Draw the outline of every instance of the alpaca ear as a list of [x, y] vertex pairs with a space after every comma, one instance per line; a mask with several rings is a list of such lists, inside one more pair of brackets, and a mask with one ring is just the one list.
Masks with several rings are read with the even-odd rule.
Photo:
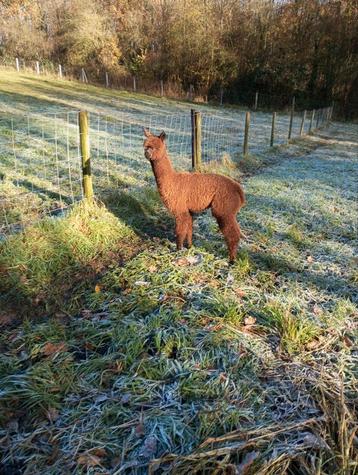
[[166, 140], [166, 136], [167, 137], [165, 132], [163, 130], [159, 136], [159, 137], [163, 142]]
[[149, 130], [150, 129], [144, 128], [144, 134], [146, 137], [150, 137], [152, 135]]

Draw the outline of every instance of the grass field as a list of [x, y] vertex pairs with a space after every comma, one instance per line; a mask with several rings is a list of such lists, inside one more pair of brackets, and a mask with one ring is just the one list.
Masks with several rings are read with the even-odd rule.
[[[77, 205], [62, 219], [45, 219], [0, 244], [1, 335], [0, 340], [0, 438], [2, 474], [196, 473], [238, 474], [357, 474], [357, 285], [357, 223], [358, 125], [334, 123], [328, 129], [288, 146], [254, 154], [244, 163], [234, 155], [224, 165], [215, 164], [220, 172], [242, 177], [248, 202], [238, 219], [248, 239], [243, 242], [235, 265], [228, 266], [224, 243], [211, 216], [207, 212], [195, 219], [194, 248], [177, 253], [173, 243], [173, 222], [161, 205], [146, 163], [138, 161], [137, 173], [123, 173], [123, 185], [102, 196], [105, 204]], [[29, 106], [35, 111], [59, 107], [80, 108], [85, 102], [95, 113], [120, 101], [138, 111], [186, 109], [187, 105], [66, 83], [64, 92], [56, 82], [23, 78], [10, 83], [8, 73], [0, 77], [3, 105], [17, 113]], [[212, 112], [230, 117], [241, 112]], [[12, 187], [6, 177], [2, 186]]]

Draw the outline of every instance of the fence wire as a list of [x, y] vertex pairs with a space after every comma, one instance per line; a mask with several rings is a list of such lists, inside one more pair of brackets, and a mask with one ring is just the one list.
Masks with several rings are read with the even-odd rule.
[[[7, 112], [0, 113], [0, 238], [15, 232], [45, 216], [58, 215], [83, 198], [81, 156], [79, 134], [79, 110], [21, 115]], [[91, 152], [91, 163], [94, 193], [99, 197], [120, 187], [144, 187], [153, 179], [152, 170], [143, 154], [143, 128], [147, 126], [155, 135], [165, 130], [169, 155], [176, 169], [187, 170], [191, 169], [192, 129], [190, 110], [183, 110], [169, 115], [159, 109], [151, 114], [139, 114], [127, 110], [115, 118], [97, 113], [89, 113], [89, 136]], [[202, 162], [207, 163], [228, 158], [232, 160], [242, 159], [242, 149], [245, 121], [245, 112], [219, 110], [212, 112], [202, 108]], [[269, 147], [271, 131], [271, 115], [260, 112], [251, 113], [250, 138], [249, 152], [260, 153]], [[290, 119], [288, 115], [278, 114], [276, 121], [275, 144], [287, 143], [287, 135]], [[310, 130], [311, 112], [307, 112], [305, 120], [302, 124], [302, 113], [295, 114], [292, 129], [292, 137], [300, 135], [302, 125], [304, 134]], [[314, 119], [312, 128], [322, 124], [326, 116], [323, 109]]]

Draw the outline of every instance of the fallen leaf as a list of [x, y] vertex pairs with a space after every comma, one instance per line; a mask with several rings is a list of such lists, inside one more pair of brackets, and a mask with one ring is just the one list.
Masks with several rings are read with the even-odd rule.
[[320, 346], [321, 342], [322, 341], [318, 338], [315, 339], [311, 341], [306, 344], [306, 349], [310, 350], [314, 350], [318, 348]]
[[131, 398], [131, 394], [130, 393], [126, 393], [122, 395], [121, 400], [120, 399], [121, 404], [128, 404], [130, 402]]
[[352, 341], [349, 337], [345, 335], [343, 338], [344, 344], [349, 348], [353, 346], [353, 342]]
[[50, 422], [54, 422], [58, 419], [59, 415], [59, 411], [57, 409], [53, 408], [49, 408], [46, 412], [46, 417], [48, 418]]
[[317, 305], [316, 303], [313, 308], [313, 313], [316, 315], [321, 315], [323, 312], [322, 308]]
[[188, 262], [186, 258], [180, 258], [175, 261], [174, 261], [177, 266], [187, 266], [188, 264]]
[[87, 452], [85, 453], [80, 455], [77, 460], [78, 465], [82, 465], [88, 467], [100, 466], [101, 464], [101, 459], [97, 456]]
[[134, 282], [134, 285], [139, 286], [149, 286], [150, 284], [149, 282], [145, 281], [139, 281], [141, 280]]
[[203, 256], [200, 254], [198, 254], [194, 256], [182, 257], [177, 259], [173, 262], [178, 266], [183, 266], [196, 265], [200, 263], [203, 259]]
[[141, 455], [145, 457], [149, 458], [154, 456], [157, 450], [157, 441], [155, 437], [151, 436], [150, 436], [146, 438], [144, 442], [144, 447], [142, 451], [141, 450]]
[[145, 433], [145, 429], [143, 423], [139, 423], [135, 428], [135, 432], [138, 438], [139, 437], [140, 437], [144, 435]]
[[148, 272], [153, 273], [157, 271], [157, 267], [153, 265], [152, 265], [148, 267]]
[[201, 262], [203, 258], [201, 254], [196, 254], [198, 255], [192, 256], [187, 257], [187, 261], [189, 265], [195, 265]]
[[100, 293], [101, 291], [101, 286], [98, 284], [96, 284], [95, 289], [95, 293]]
[[244, 321], [244, 325], [247, 326], [251, 326], [255, 324], [256, 322], [256, 318], [252, 316], [249, 316], [245, 317]]
[[54, 354], [57, 353], [62, 352], [67, 350], [67, 346], [65, 342], [55, 343], [53, 343], [49, 342], [45, 344], [41, 351], [45, 356], [49, 356]]
[[243, 458], [241, 463], [237, 466], [237, 472], [235, 472], [239, 475], [246, 475], [248, 472], [253, 462], [255, 461], [259, 454], [260, 453], [256, 451], [252, 451], [247, 453], [246, 453]]

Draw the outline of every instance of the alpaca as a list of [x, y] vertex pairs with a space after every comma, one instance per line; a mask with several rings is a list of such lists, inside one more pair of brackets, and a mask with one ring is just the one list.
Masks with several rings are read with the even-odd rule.
[[151, 164], [160, 196], [165, 206], [174, 216], [176, 224], [175, 228], [177, 249], [181, 250], [186, 240], [189, 248], [192, 244], [193, 214], [211, 208], [213, 215], [216, 219], [225, 239], [229, 253], [230, 263], [235, 260], [237, 249], [241, 234], [239, 225], [236, 220], [236, 215], [245, 202], [244, 192], [240, 184], [232, 179], [224, 176], [210, 173], [204, 173], [176, 172], [173, 168], [167, 152], [165, 141], [166, 136], [164, 132], [157, 136], [151, 134], [148, 129], [144, 129], [145, 138], [144, 145], [144, 154]]

